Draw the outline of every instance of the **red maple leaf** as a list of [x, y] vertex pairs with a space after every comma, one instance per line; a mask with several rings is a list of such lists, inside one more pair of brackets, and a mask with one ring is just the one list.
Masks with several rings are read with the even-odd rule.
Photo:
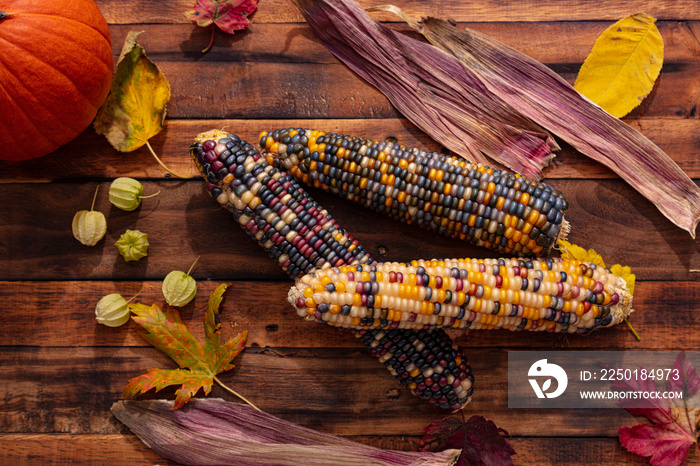
[[213, 43], [214, 31], [213, 25], [217, 26], [223, 31], [227, 33], [232, 34], [236, 31], [244, 29], [250, 24], [249, 16], [257, 10], [257, 4], [259, 0], [197, 0], [192, 10], [185, 13], [185, 16], [199, 26], [204, 27], [212, 26], [212, 33], [210, 43], [202, 52], [204, 53], [210, 49]]
[[425, 434], [420, 443], [419, 447], [420, 451], [442, 451], [448, 449], [457, 449], [462, 451], [455, 466], [477, 466], [481, 464], [494, 465], [514, 465], [511, 456], [517, 454], [508, 441], [503, 437], [509, 434], [493, 422], [481, 416], [474, 415], [465, 422], [463, 414], [461, 419], [455, 416], [442, 419], [434, 422], [424, 429]]
[[[650, 458], [650, 464], [668, 466], [681, 465], [694, 444], [697, 448], [698, 426], [700, 410], [700, 379], [691, 363], [686, 359], [686, 355], [682, 351], [675, 361], [674, 368], [679, 376], [676, 381], [672, 375], [668, 381], [667, 392], [683, 392], [683, 399], [639, 400], [641, 401], [625, 400], [617, 403], [632, 414], [647, 417], [652, 424], [641, 424], [630, 427], [624, 426], [619, 428], [619, 436], [622, 446], [633, 453]], [[644, 381], [626, 382], [616, 382], [612, 388], [625, 390], [646, 391], [657, 391], [654, 380], [650, 378]]]

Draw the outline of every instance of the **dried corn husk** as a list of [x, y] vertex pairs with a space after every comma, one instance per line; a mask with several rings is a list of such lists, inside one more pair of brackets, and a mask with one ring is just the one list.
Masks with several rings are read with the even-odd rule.
[[372, 20], [357, 3], [349, 1], [294, 0], [321, 41], [339, 58], [364, 79], [384, 93], [391, 102], [401, 113], [429, 135], [452, 151], [474, 162], [489, 163], [486, 156], [522, 174], [536, 179], [552, 157], [551, 151], [559, 148], [550, 135], [539, 126], [516, 112], [483, 86], [478, 77], [449, 54], [421, 41], [414, 39]]
[[459, 450], [448, 450], [436, 453], [386, 450], [367, 446], [297, 425], [239, 403], [228, 402], [221, 399], [193, 399], [180, 410], [172, 410], [173, 402], [164, 400], [128, 401], [119, 401], [112, 406], [112, 413], [148, 446], [163, 456], [181, 464], [194, 465], [234, 464], [239, 466], [256, 465], [287, 465], [291, 466], [354, 465], [453, 465], [459, 454]]
[[667, 154], [641, 133], [588, 100], [557, 74], [541, 63], [476, 31], [458, 29], [449, 22], [434, 18], [425, 18], [421, 32], [433, 44], [452, 53], [460, 60], [477, 70], [486, 87], [523, 115], [533, 120], [564, 140], [581, 153], [607, 166], [653, 203], [671, 221], [695, 237], [695, 230], [700, 219], [700, 189]]
[[[669, 156], [637, 130], [609, 114], [586, 98], [545, 65], [481, 33], [459, 29], [449, 22], [427, 17], [421, 25], [403, 15], [409, 24], [423, 34], [435, 48], [425, 48], [426, 44], [394, 31], [369, 18], [358, 4], [351, 0], [295, 0], [313, 31], [329, 50], [360, 75], [386, 93], [399, 88], [398, 97], [388, 96], [399, 111], [446, 147], [468, 158], [469, 154], [454, 148], [454, 135], [436, 129], [447, 116], [440, 113], [447, 105], [435, 107], [430, 119], [427, 111], [416, 115], [415, 106], [422, 107], [426, 89], [444, 89], [443, 101], [455, 103], [455, 93], [464, 93], [481, 100], [487, 113], [502, 105], [496, 115], [480, 121], [490, 125], [495, 118], [501, 125], [507, 125], [506, 115], [517, 115], [511, 124], [517, 126], [523, 121], [528, 121], [560, 137], [580, 152], [607, 166], [653, 203], [671, 221], [695, 237], [695, 230], [700, 219], [700, 189]], [[486, 154], [514, 170], [535, 178], [540, 175], [540, 169], [530, 158], [524, 161], [512, 160], [524, 154], [494, 156], [485, 149]], [[411, 75], [417, 80], [426, 78], [427, 72], [437, 66], [445, 66], [445, 74], [433, 73], [429, 84], [417, 83], [412, 94], [402, 87], [404, 76]], [[459, 62], [460, 68], [445, 58], [442, 52]], [[399, 8], [381, 7], [401, 14]], [[381, 55], [377, 50], [387, 46], [387, 52]], [[467, 113], [474, 109], [465, 107]]]

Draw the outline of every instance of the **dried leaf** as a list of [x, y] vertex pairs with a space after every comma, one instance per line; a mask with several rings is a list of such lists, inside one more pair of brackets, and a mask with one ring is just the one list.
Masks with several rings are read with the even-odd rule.
[[471, 161], [488, 164], [488, 157], [528, 177], [539, 178], [542, 168], [548, 164], [558, 146], [546, 131], [511, 108], [484, 86], [477, 75], [450, 55], [430, 45], [407, 36], [371, 19], [357, 2], [345, 0], [294, 0], [314, 33], [332, 53], [359, 75], [382, 92], [403, 115], [445, 147]]
[[[593, 249], [586, 250], [579, 246], [560, 239], [557, 243], [560, 250], [561, 257], [566, 259], [583, 261], [587, 262], [591, 262], [601, 267], [606, 268], [603, 258]], [[628, 290], [633, 297], [634, 295], [634, 288], [636, 277], [631, 271], [630, 267], [616, 264], [609, 268], [610, 271], [624, 279]]]
[[188, 327], [182, 322], [179, 312], [173, 308], [162, 310], [156, 305], [149, 306], [139, 303], [129, 305], [131, 310], [135, 316], [131, 318], [149, 332], [142, 337], [148, 342], [174, 360], [180, 369], [150, 369], [147, 373], [130, 380], [124, 390], [124, 396], [134, 396], [154, 388], [158, 391], [170, 385], [182, 385], [176, 392], [176, 399], [173, 409], [180, 409], [201, 387], [206, 395], [210, 392], [217, 375], [234, 367], [231, 361], [243, 350], [247, 335], [245, 331], [230, 339], [222, 346], [219, 341], [220, 325], [215, 321], [223, 294], [229, 284], [225, 283], [220, 285], [211, 293], [204, 319], [206, 336], [204, 346], [190, 333]]
[[543, 64], [481, 33], [468, 29], [459, 29], [447, 21], [429, 17], [417, 28], [432, 44], [450, 53], [472, 72], [477, 82], [502, 101], [509, 108], [563, 139], [578, 151], [610, 168], [650, 201], [672, 222], [695, 237], [695, 230], [700, 220], [700, 189], [667, 154], [637, 130], [611, 115], [582, 95], [566, 81]]
[[172, 411], [172, 402], [161, 400], [135, 401], [119, 401], [112, 406], [112, 413], [148, 446], [163, 456], [180, 464], [235, 464], [239, 466], [250, 466], [285, 465], [324, 466], [332, 464], [351, 466], [375, 465], [380, 466], [418, 465], [425, 466], [453, 465], [459, 450], [450, 450], [438, 453], [385, 450], [364, 445], [297, 425], [238, 403], [227, 402], [219, 399], [194, 399], [180, 411]]
[[227, 33], [232, 34], [236, 31], [244, 29], [250, 24], [248, 17], [257, 10], [257, 6], [258, 0], [198, 0], [192, 10], [184, 14], [191, 20], [195, 22], [198, 26], [207, 27], [214, 24]]
[[[691, 363], [687, 359], [684, 353], [680, 353], [674, 364], [674, 369], [679, 371], [680, 377], [677, 381], [670, 377], [667, 386], [667, 391], [683, 391], [683, 399], [663, 399], [653, 400], [656, 404], [654, 408], [641, 407], [631, 398], [617, 403], [634, 415], [646, 417], [653, 423], [619, 427], [619, 436], [622, 446], [633, 453], [650, 458], [650, 464], [668, 466], [681, 465], [694, 444], [697, 449], [698, 425], [700, 413], [700, 379]], [[645, 380], [618, 381], [611, 386], [617, 390], [657, 391], [653, 377]], [[650, 400], [644, 400], [645, 405], [649, 406]]]
[[105, 136], [115, 149], [122, 152], [132, 152], [145, 145], [158, 163], [168, 172], [179, 178], [186, 178], [173, 172], [165, 166], [153, 150], [148, 140], [162, 130], [166, 112], [166, 106], [171, 96], [169, 82], [160, 70], [145, 54], [143, 48], [136, 43], [137, 36], [143, 32], [129, 31], [120, 55], [109, 95], [96, 117], [93, 126], [97, 133]]
[[[249, 16], [257, 10], [257, 6], [258, 0], [198, 0], [192, 10], [185, 13], [186, 17], [201, 27], [207, 27], [215, 25], [224, 32], [232, 34], [236, 31], [244, 29], [250, 24]], [[207, 52], [213, 44], [214, 31], [213, 28], [210, 43], [201, 53]]]
[[640, 13], [626, 17], [610, 26], [597, 40], [590, 54], [584, 62], [573, 87], [614, 116], [620, 118], [626, 115], [640, 104], [651, 91], [662, 67], [664, 51], [663, 40], [655, 24], [656, 19], [647, 14]]
[[605, 264], [601, 256], [593, 249], [586, 250], [579, 246], [571, 243], [565, 240], [559, 240], [557, 241], [559, 249], [561, 250], [561, 257], [570, 260], [576, 260], [595, 263], [598, 266], [605, 268]]
[[482, 464], [491, 465], [499, 464], [504, 465], [514, 465], [511, 456], [517, 454], [510, 444], [504, 437], [509, 435], [505, 430], [499, 427], [492, 421], [480, 416], [474, 415], [465, 422], [463, 418], [454, 416], [435, 421], [423, 429], [425, 433], [418, 448], [422, 451], [440, 451], [448, 449], [462, 449], [457, 466], [477, 466]]
[[634, 287], [636, 279], [636, 275], [631, 272], [631, 268], [628, 266], [623, 266], [616, 264], [610, 267], [610, 271], [615, 274], [623, 278], [627, 285], [627, 289], [629, 290], [630, 294], [634, 295]]
[[136, 43], [136, 38], [141, 32], [130, 31], [127, 36], [120, 56], [109, 96], [95, 119], [94, 126], [97, 133], [105, 136], [114, 148], [122, 152], [131, 152], [143, 146], [151, 138], [161, 131], [166, 112], [166, 105], [170, 99], [170, 86], [167, 79], [158, 68], [145, 54], [143, 48]]

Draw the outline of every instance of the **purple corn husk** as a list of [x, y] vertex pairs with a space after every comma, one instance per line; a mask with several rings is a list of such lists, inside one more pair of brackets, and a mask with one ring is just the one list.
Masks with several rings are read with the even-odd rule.
[[655, 205], [671, 221], [695, 237], [695, 230], [700, 219], [700, 189], [667, 154], [637, 130], [610, 114], [578, 92], [575, 88], [545, 65], [477, 31], [459, 29], [446, 21], [430, 17], [425, 19], [421, 31], [432, 44], [449, 52], [476, 72], [486, 87], [514, 109], [564, 140], [581, 153], [601, 163], [612, 170]]
[[[373, 8], [395, 12], [422, 34], [432, 44], [427, 44], [395, 31], [371, 19], [354, 0], [294, 0], [314, 32], [329, 50], [362, 77], [382, 91], [402, 114], [447, 148], [467, 158], [484, 163], [479, 156], [478, 150], [514, 170], [535, 179], [540, 177], [542, 168], [552, 157], [527, 147], [527, 136], [534, 136], [538, 127], [541, 135], [548, 131], [564, 140], [581, 153], [607, 166], [655, 205], [669, 220], [695, 237], [695, 231], [700, 220], [700, 189], [667, 154], [638, 131], [591, 102], [545, 65], [483, 34], [467, 29], [462, 31], [447, 21], [427, 17], [421, 26], [392, 5]], [[500, 154], [493, 138], [500, 133], [504, 150]], [[510, 128], [528, 128], [516, 138]], [[549, 147], [556, 145], [547, 135]]]
[[459, 450], [448, 450], [436, 453], [424, 452], [408, 452], [375, 448], [294, 424], [240, 403], [227, 402], [221, 399], [193, 399], [184, 407], [179, 410], [172, 410], [173, 402], [164, 400], [118, 401], [112, 407], [112, 413], [148, 446], [166, 458], [187, 465], [206, 465], [235, 464], [239, 466], [258, 465], [262, 466], [285, 465], [294, 466], [351, 465], [408, 465], [453, 465], [459, 454]]
[[487, 156], [511, 169], [537, 180], [553, 155], [550, 151], [560, 149], [548, 132], [513, 110], [484, 86], [476, 75], [449, 54], [421, 41], [414, 39], [372, 20], [358, 4], [348, 1], [332, 1], [294, 0], [316, 35], [332, 53], [364, 79], [384, 93], [391, 102], [403, 115], [436, 140], [455, 153], [474, 162], [489, 164]]

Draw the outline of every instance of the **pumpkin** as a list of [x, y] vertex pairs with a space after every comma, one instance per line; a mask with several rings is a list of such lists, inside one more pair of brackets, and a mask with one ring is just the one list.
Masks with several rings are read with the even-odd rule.
[[0, 0], [0, 143], [0, 160], [25, 160], [46, 155], [77, 137], [89, 126], [110, 90], [114, 66], [108, 24], [93, 0]]

